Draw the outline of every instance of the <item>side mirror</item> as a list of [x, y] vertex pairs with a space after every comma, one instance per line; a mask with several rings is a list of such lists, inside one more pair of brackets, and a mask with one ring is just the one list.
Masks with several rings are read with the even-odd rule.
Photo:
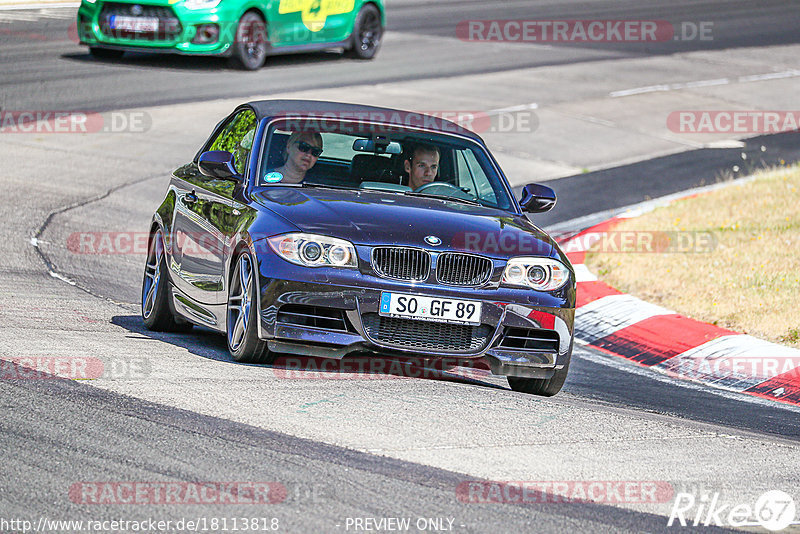
[[549, 187], [539, 184], [532, 183], [524, 186], [520, 203], [522, 210], [531, 213], [539, 213], [548, 211], [554, 207], [557, 200], [555, 192]]
[[234, 166], [234, 157], [232, 153], [225, 151], [208, 151], [201, 154], [198, 160], [198, 168], [203, 175], [215, 178], [239, 182], [243, 182], [243, 176], [237, 172]]

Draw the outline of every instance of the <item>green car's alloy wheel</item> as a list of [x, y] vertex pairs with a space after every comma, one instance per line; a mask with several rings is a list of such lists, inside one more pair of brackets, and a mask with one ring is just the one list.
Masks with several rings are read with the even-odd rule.
[[162, 231], [158, 230], [151, 238], [144, 274], [142, 288], [142, 315], [145, 325], [149, 330], [156, 331], [177, 332], [191, 330], [192, 324], [175, 318], [169, 304], [169, 286]]
[[269, 44], [268, 44], [266, 23], [260, 15], [252, 11], [244, 14], [238, 23], [235, 41], [232, 48], [231, 62], [233, 66], [247, 70], [257, 70], [264, 65], [266, 58]]
[[119, 59], [124, 55], [124, 51], [122, 50], [111, 49], [98, 47], [90, 47], [89, 50], [90, 54], [95, 58], [100, 59]]
[[377, 8], [371, 4], [366, 4], [359, 12], [355, 20], [352, 36], [352, 44], [347, 53], [349, 56], [359, 59], [372, 59], [377, 53], [380, 47], [383, 31], [380, 14]]
[[230, 280], [226, 318], [226, 326], [228, 347], [231, 354], [236, 361], [250, 363], [271, 363], [275, 357], [269, 350], [265, 341], [259, 339], [257, 333], [257, 325], [258, 317], [257, 310], [256, 271], [250, 254], [246, 250], [241, 252], [236, 259], [233, 274]]

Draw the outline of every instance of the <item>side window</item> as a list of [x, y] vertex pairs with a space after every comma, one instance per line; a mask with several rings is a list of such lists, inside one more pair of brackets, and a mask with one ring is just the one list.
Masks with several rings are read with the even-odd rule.
[[219, 150], [231, 152], [234, 156], [234, 164], [236, 169], [240, 174], [244, 174], [248, 156], [252, 148], [256, 125], [256, 117], [252, 110], [247, 109], [238, 113], [223, 129], [208, 149], [211, 150]]

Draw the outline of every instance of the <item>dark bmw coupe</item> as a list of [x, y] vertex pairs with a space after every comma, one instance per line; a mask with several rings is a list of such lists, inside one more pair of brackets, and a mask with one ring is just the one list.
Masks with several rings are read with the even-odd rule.
[[272, 363], [281, 352], [338, 359], [350, 354], [438, 359], [485, 360], [495, 375], [506, 375], [513, 390], [548, 396], [559, 392], [567, 375], [572, 350], [576, 279], [571, 264], [552, 238], [529, 221], [525, 214], [550, 210], [557, 200], [551, 188], [535, 184], [526, 185], [518, 202], [502, 172], [479, 135], [438, 117], [389, 109], [328, 102], [277, 100], [244, 103], [222, 120], [191, 162], [174, 171], [165, 198], [153, 217], [142, 291], [142, 316], [151, 330], [180, 331], [199, 324], [226, 334], [229, 351], [238, 362]]

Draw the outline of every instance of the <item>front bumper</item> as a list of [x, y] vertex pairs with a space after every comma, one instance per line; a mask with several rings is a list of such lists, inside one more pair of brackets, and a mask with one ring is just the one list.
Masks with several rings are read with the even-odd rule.
[[[501, 288], [488, 290], [403, 283], [365, 275], [356, 270], [329, 268], [296, 268], [273, 256], [273, 261], [260, 261], [260, 310], [259, 337], [268, 341], [270, 349], [279, 352], [339, 359], [351, 353], [420, 357], [425, 359], [454, 358], [465, 360], [484, 359], [496, 375], [549, 378], [568, 362], [572, 348], [574, 313], [574, 290], [565, 292], [563, 298], [526, 290]], [[391, 319], [390, 332], [383, 331], [389, 323], [378, 314], [382, 291], [482, 301], [481, 327], [456, 326], [410, 319]], [[519, 332], [541, 341], [532, 342], [525, 349], [520, 346]], [[290, 279], [299, 272], [309, 280]], [[475, 337], [468, 343], [469, 327]], [[302, 319], [303, 314], [318, 319]]]
[[[223, 2], [213, 9], [191, 10], [187, 9], [180, 3], [169, 5], [159, 5], [139, 4], [146, 10], [145, 14], [156, 16], [162, 21], [159, 32], [128, 32], [111, 30], [108, 23], [108, 18], [113, 9], [126, 9], [127, 3], [98, 0], [94, 5], [83, 1], [78, 11], [78, 35], [80, 43], [91, 47], [198, 55], [230, 55], [231, 47], [235, 40], [237, 23], [240, 13]], [[204, 44], [191, 42], [196, 38], [199, 26], [215, 23], [219, 29], [219, 36], [215, 42]]]

